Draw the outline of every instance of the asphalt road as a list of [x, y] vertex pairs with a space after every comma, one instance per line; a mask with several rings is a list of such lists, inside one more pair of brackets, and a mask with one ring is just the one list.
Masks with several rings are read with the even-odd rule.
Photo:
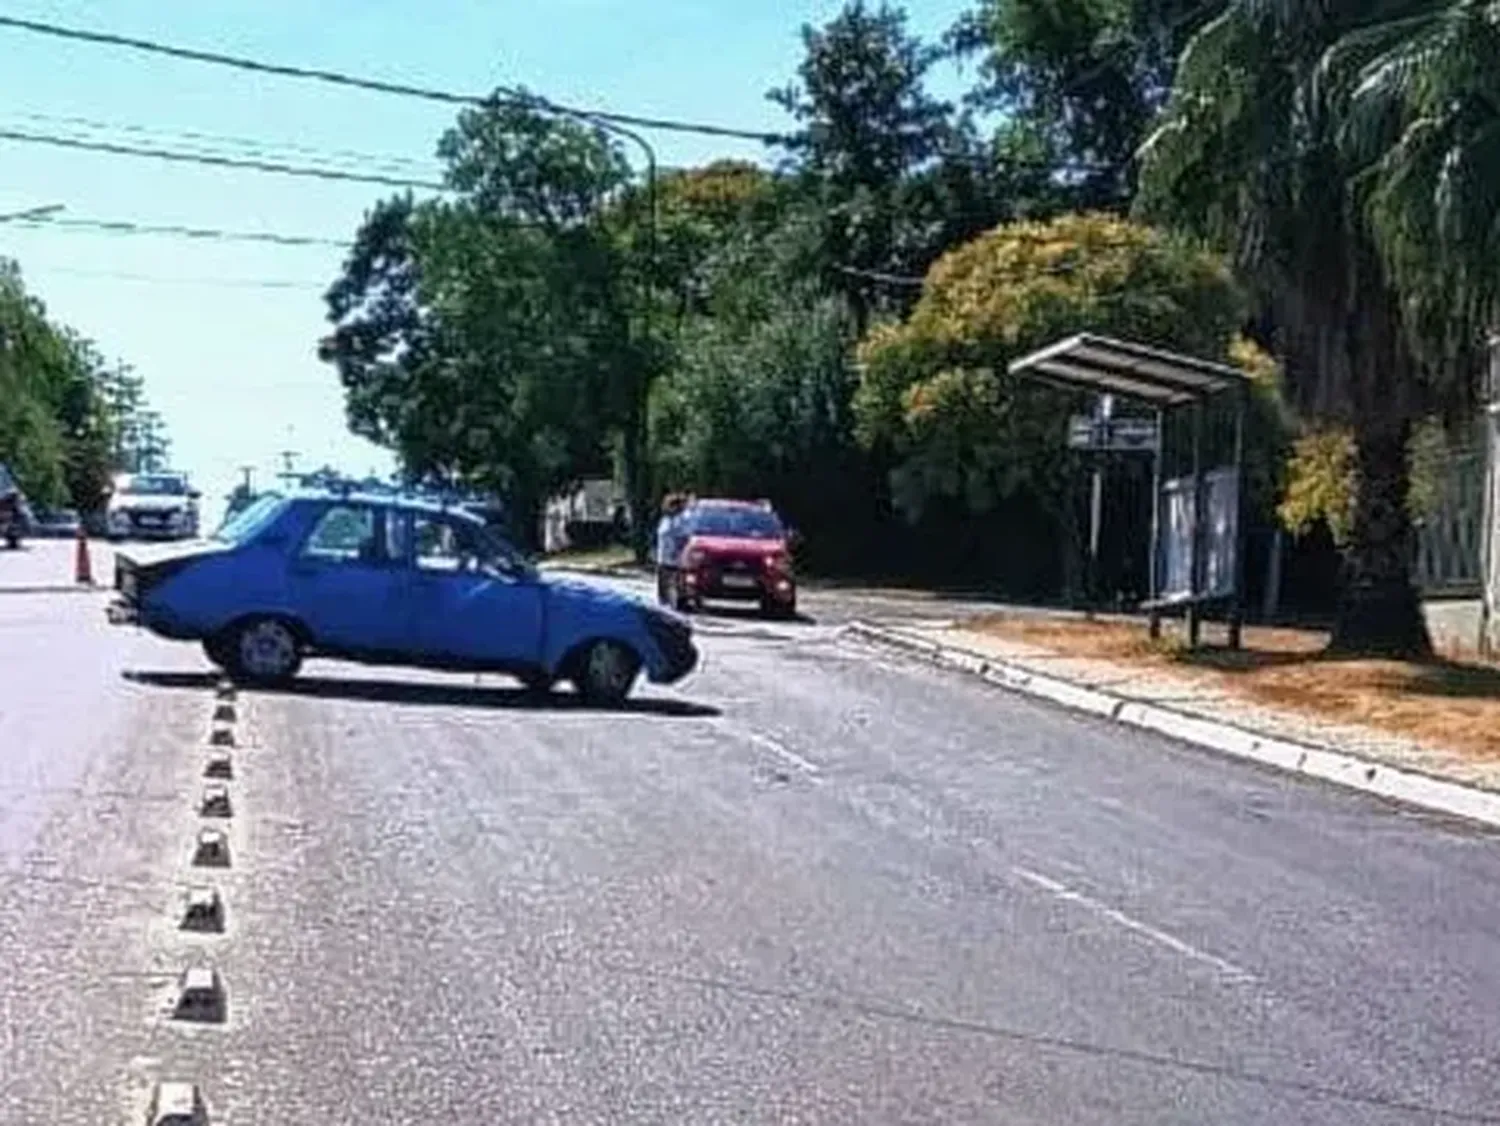
[[[190, 868], [214, 694], [196, 650], [101, 626], [98, 595], [0, 594], [0, 1123], [139, 1123], [151, 1081], [179, 1076], [200, 1082], [219, 1123], [499, 1122], [1168, 1124], [1398, 1124], [1500, 1121], [1500, 841], [1471, 829], [1260, 771], [1057, 710], [853, 644], [833, 625], [705, 621], [706, 667], [677, 691], [650, 690], [626, 713], [528, 706], [502, 682], [311, 664], [297, 691], [238, 697], [229, 870]], [[210, 962], [228, 987], [227, 1021], [215, 1027], [170, 1019], [177, 973]], [[213, 882], [227, 904], [227, 934], [191, 935], [176, 928], [183, 888]]]

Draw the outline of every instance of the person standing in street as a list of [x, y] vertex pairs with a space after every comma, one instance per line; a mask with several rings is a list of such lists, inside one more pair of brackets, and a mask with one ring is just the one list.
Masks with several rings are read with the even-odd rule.
[[661, 515], [656, 530], [655, 557], [658, 601], [665, 605], [673, 605], [681, 545], [678, 526], [686, 500], [680, 493], [669, 493], [663, 498]]

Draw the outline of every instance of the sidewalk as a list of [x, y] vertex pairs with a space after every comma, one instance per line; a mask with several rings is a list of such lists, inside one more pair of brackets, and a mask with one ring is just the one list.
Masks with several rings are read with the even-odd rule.
[[[1238, 690], [1231, 677], [1210, 667], [1175, 665], [1150, 650], [1143, 627], [1140, 631], [1141, 658], [1076, 655], [1081, 638], [1071, 638], [1073, 653], [999, 635], [981, 622], [942, 626], [861, 624], [854, 630], [860, 637], [981, 676], [995, 684], [1134, 726], [1144, 727], [1230, 754], [1492, 824], [1500, 824], [1500, 757], [1468, 747], [1452, 747], [1369, 725], [1336, 722], [1296, 708], [1274, 706]], [[1282, 671], [1289, 679], [1309, 676], [1290, 662]]]

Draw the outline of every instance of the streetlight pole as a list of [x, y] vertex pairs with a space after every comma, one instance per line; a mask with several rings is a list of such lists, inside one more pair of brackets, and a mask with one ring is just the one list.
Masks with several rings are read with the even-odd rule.
[[[633, 374], [626, 424], [628, 429], [624, 443], [627, 499], [630, 510], [632, 546], [638, 558], [644, 560], [647, 547], [646, 530], [645, 403], [649, 375], [643, 371]], [[643, 330], [647, 346], [646, 364], [654, 362], [650, 349], [654, 342], [654, 285], [657, 268], [658, 242], [658, 164], [655, 150], [639, 133], [614, 123], [592, 119], [597, 126], [616, 133], [637, 144], [646, 156], [647, 228], [647, 261], [643, 281]]]
[[[648, 345], [654, 343], [654, 308], [653, 291], [658, 262], [658, 158], [653, 146], [638, 132], [616, 122], [557, 105], [545, 99], [534, 99], [536, 107], [551, 113], [587, 123], [602, 131], [622, 137], [636, 144], [642, 151], [646, 160], [647, 230], [647, 259], [642, 288], [644, 337]], [[627, 498], [630, 510], [632, 545], [638, 557], [644, 558], [646, 550], [645, 441], [645, 402], [648, 379], [640, 372], [638, 379], [634, 378], [627, 412], [624, 454]]]

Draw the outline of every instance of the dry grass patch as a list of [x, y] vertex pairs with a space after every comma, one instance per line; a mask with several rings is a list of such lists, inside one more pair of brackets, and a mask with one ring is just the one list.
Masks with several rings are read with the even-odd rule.
[[1314, 631], [1282, 629], [1247, 629], [1242, 650], [1232, 651], [1214, 641], [1213, 625], [1204, 631], [1211, 644], [1193, 653], [1166, 622], [1162, 640], [1152, 642], [1144, 625], [990, 615], [967, 622], [965, 628], [1047, 650], [1059, 655], [1125, 663], [1167, 672], [1198, 682], [1208, 679], [1230, 692], [1257, 702], [1338, 723], [1360, 725], [1463, 752], [1485, 760], [1500, 761], [1500, 666], [1442, 658], [1428, 663], [1328, 658], [1322, 654], [1327, 635]]

